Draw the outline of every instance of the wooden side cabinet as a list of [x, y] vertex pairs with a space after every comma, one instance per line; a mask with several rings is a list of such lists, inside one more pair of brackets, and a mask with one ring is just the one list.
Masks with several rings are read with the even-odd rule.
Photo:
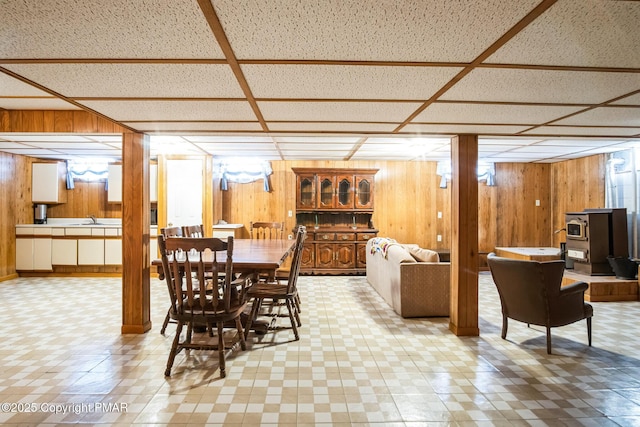
[[296, 216], [297, 224], [306, 226], [308, 233], [307, 240], [303, 249], [301, 272], [305, 274], [364, 274], [366, 270], [366, 241], [378, 234], [372, 222], [373, 209], [374, 179], [377, 169], [317, 168], [293, 168], [296, 178]]

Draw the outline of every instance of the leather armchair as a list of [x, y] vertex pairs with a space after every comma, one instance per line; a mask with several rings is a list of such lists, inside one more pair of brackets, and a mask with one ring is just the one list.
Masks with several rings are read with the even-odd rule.
[[488, 263], [501, 300], [503, 319], [502, 338], [506, 339], [508, 323], [508, 318], [527, 323], [546, 327], [547, 353], [551, 355], [551, 339], [550, 328], [567, 325], [583, 319], [587, 320], [588, 343], [591, 347], [591, 321], [593, 314], [593, 307], [584, 301], [584, 292], [588, 289], [588, 284], [584, 282], [577, 282], [567, 286], [561, 287], [565, 264], [563, 260], [542, 262], [508, 259], [489, 253], [488, 258]]

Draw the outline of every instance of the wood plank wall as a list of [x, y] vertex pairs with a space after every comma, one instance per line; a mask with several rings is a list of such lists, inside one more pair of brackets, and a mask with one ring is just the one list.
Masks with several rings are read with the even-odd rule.
[[[274, 173], [270, 178], [272, 190], [269, 194], [262, 190], [262, 182], [247, 184], [230, 183], [229, 190], [221, 192], [222, 205], [220, 218], [230, 223], [241, 223], [247, 226], [251, 220], [284, 220], [288, 229], [295, 227], [295, 219], [287, 216], [288, 210], [295, 212], [295, 177], [291, 167], [333, 167], [376, 168], [380, 169], [375, 178], [375, 212], [373, 218], [374, 225], [380, 230], [379, 235], [391, 237], [401, 242], [417, 243], [424, 247], [436, 249], [449, 249], [450, 241], [451, 189], [439, 189], [440, 177], [436, 175], [437, 164], [433, 162], [403, 162], [381, 161], [357, 162], [275, 161], [271, 163]], [[551, 166], [546, 164], [500, 163], [496, 167], [496, 186], [488, 187], [485, 182], [479, 182], [479, 252], [490, 252], [497, 246], [557, 246], [553, 240], [552, 213]], [[556, 171], [555, 179], [563, 179], [562, 189], [568, 188], [575, 166]], [[589, 179], [594, 182], [600, 179], [597, 174]], [[437, 241], [437, 235], [442, 235], [442, 242]], [[540, 206], [535, 205], [535, 200], [540, 200]], [[577, 184], [583, 187], [584, 179]], [[438, 212], [442, 212], [442, 218], [438, 218]], [[570, 164], [578, 161], [562, 162]]]
[[553, 208], [551, 217], [552, 225], [551, 224], [553, 246], [559, 246], [560, 242], [565, 241], [566, 236], [565, 232], [552, 233], [565, 227], [565, 212], [579, 212], [586, 208], [605, 208], [605, 185], [606, 159], [605, 155], [598, 155], [564, 162], [551, 164], [551, 204]]

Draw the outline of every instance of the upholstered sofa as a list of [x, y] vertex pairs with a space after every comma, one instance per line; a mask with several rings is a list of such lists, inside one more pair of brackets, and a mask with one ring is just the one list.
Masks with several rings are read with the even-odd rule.
[[378, 237], [368, 241], [366, 248], [366, 276], [369, 283], [394, 310], [398, 314], [404, 318], [413, 317], [425, 317], [448, 316], [450, 305], [450, 262], [440, 262], [437, 252], [421, 248], [415, 244], [401, 244], [392, 239]]

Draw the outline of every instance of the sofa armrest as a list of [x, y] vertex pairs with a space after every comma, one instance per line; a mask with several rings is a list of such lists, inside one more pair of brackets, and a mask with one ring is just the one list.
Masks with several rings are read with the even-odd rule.
[[401, 308], [401, 317], [410, 317], [448, 316], [450, 311], [450, 262], [418, 262], [399, 265], [401, 278], [400, 282]]

